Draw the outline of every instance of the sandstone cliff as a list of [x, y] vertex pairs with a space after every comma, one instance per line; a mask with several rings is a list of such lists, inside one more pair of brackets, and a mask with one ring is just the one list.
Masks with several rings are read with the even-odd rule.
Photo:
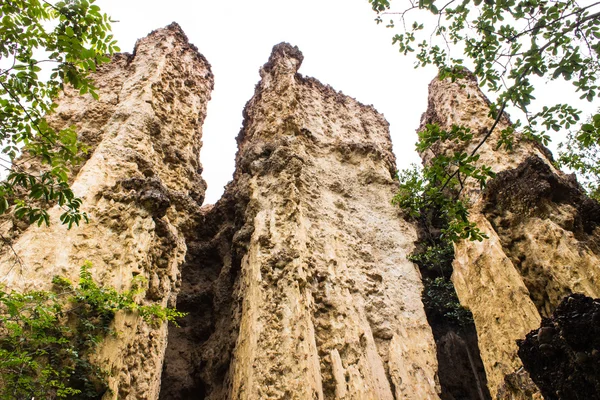
[[[539, 392], [524, 372], [517, 354], [516, 340], [524, 338], [528, 332], [539, 327], [541, 317], [548, 316], [565, 296], [573, 292], [581, 292], [593, 297], [598, 297], [600, 282], [598, 266], [600, 232], [597, 227], [600, 217], [598, 204], [587, 198], [573, 177], [564, 174], [554, 168], [549, 152], [538, 144], [518, 137], [512, 152], [495, 149], [500, 130], [511, 123], [504, 114], [494, 134], [479, 148], [480, 163], [490, 166], [498, 174], [483, 191], [474, 185], [466, 187], [463, 198], [469, 203], [470, 218], [490, 238], [480, 242], [464, 241], [456, 244], [452, 279], [461, 303], [470, 309], [475, 320], [481, 352], [492, 396], [502, 398], [540, 398]], [[443, 143], [422, 155], [425, 162], [435, 155], [457, 150], [471, 151], [480, 142], [494, 122], [489, 116], [489, 102], [481, 92], [473, 77], [456, 82], [434, 80], [430, 85], [428, 111], [423, 115], [422, 126], [427, 123], [439, 123], [444, 130], [458, 124], [469, 127], [475, 135], [473, 141], [462, 147], [453, 143]]]
[[[198, 159], [201, 143], [201, 128], [213, 83], [209, 64], [189, 42], [177, 24], [150, 33], [137, 43], [133, 54], [117, 54], [110, 63], [100, 67], [94, 78], [99, 90], [100, 102], [68, 91], [59, 101], [59, 107], [49, 121], [58, 128], [74, 124], [90, 149], [90, 157], [72, 178], [73, 191], [83, 200], [82, 208], [91, 215], [91, 222], [70, 230], [58, 223], [60, 212], [57, 206], [49, 210], [53, 223], [50, 227], [13, 226], [11, 221], [4, 221], [3, 229], [14, 242], [13, 246], [19, 261], [10, 250], [5, 250], [0, 261], [0, 283], [14, 290], [48, 289], [54, 274], [76, 279], [81, 265], [87, 260], [93, 263], [92, 273], [97, 280], [120, 290], [128, 289], [134, 277], [140, 275], [148, 280], [145, 302], [173, 303], [180, 281], [180, 268], [186, 253], [185, 237], [190, 227], [190, 216], [203, 200], [205, 188]], [[110, 338], [103, 344], [97, 356], [99, 364], [111, 372], [110, 385], [113, 392], [104, 397], [118, 399], [155, 399], [158, 395], [163, 356], [166, 345], [166, 324], [158, 328], [151, 327], [134, 315], [118, 314], [115, 324], [118, 336]], [[38, 168], [33, 161], [29, 168]]]
[[[261, 79], [244, 111], [244, 125], [238, 137], [235, 175], [217, 204], [201, 207], [205, 189], [199, 158], [202, 123], [214, 81], [208, 63], [188, 41], [175, 23], [139, 41], [133, 54], [115, 55], [111, 63], [100, 67], [95, 77], [101, 98], [98, 102], [67, 91], [50, 121], [56, 128], [75, 124], [91, 153], [70, 179], [92, 221], [71, 231], [56, 223], [61, 210], [52, 208], [53, 226], [38, 228], [3, 217], [0, 230], [13, 246], [0, 252], [0, 284], [15, 290], [49, 287], [54, 274], [76, 278], [83, 261], [91, 260], [93, 277], [104, 284], [126, 291], [136, 275], [147, 279], [144, 302], [174, 305], [187, 313], [179, 328], [151, 327], [132, 313], [118, 315], [114, 325], [119, 334], [106, 340], [96, 354], [96, 361], [111, 372], [110, 388], [104, 399], [362, 399], [456, 399], [448, 388], [469, 398], [487, 399], [486, 379], [493, 398], [528, 399], [541, 397], [518, 357], [516, 341], [540, 325], [541, 318], [550, 316], [562, 299], [574, 291], [599, 298], [600, 206], [587, 198], [575, 180], [555, 169], [547, 149], [518, 137], [512, 152], [495, 150], [498, 132], [479, 148], [480, 160], [498, 174], [483, 191], [471, 184], [463, 193], [473, 220], [490, 238], [480, 242], [456, 243], [452, 280], [461, 303], [471, 310], [476, 329], [458, 336], [452, 327], [427, 319], [421, 298], [423, 289], [419, 268], [407, 259], [418, 239], [416, 229], [390, 201], [396, 191], [395, 168], [387, 122], [374, 109], [298, 73], [303, 57], [298, 49], [285, 43], [275, 46], [269, 61], [260, 69]], [[471, 77], [459, 82], [434, 80], [430, 86], [429, 105], [421, 123], [436, 122], [446, 129], [455, 124], [467, 125], [476, 135], [464, 148], [454, 143], [439, 144], [423, 156], [426, 163], [436, 154], [473, 149], [494, 122], [488, 117], [488, 102]], [[545, 357], [542, 345], [539, 332], [528, 335], [529, 357]], [[556, 367], [565, 371], [580, 351], [569, 342], [569, 361]], [[586, 321], [597, 322], [597, 303], [593, 304]], [[551, 336], [549, 342], [566, 348], [562, 338]], [[33, 159], [26, 167], [32, 171], [43, 167]], [[505, 114], [497, 131], [511, 124]], [[438, 349], [429, 323], [434, 326]], [[443, 392], [438, 377], [446, 384]]]
[[296, 74], [303, 58], [298, 49], [287, 44], [275, 45], [270, 59], [261, 70], [262, 78], [244, 112], [244, 126], [239, 135], [235, 174], [222, 199], [215, 206], [204, 207], [196, 237], [191, 242], [177, 307], [190, 312], [181, 329], [170, 331], [161, 399], [207, 398], [212, 399], [438, 399], [436, 350], [421, 302], [422, 283], [417, 267], [407, 260], [416, 238], [415, 229], [402, 219], [390, 200], [397, 188], [394, 159], [386, 121], [376, 111], [313, 80]]

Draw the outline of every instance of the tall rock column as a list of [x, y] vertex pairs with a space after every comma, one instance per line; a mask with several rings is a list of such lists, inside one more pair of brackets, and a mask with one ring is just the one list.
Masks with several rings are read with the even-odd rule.
[[[94, 78], [101, 97], [98, 101], [69, 92], [59, 100], [59, 107], [49, 121], [58, 128], [74, 124], [90, 149], [90, 156], [72, 180], [73, 192], [83, 200], [82, 209], [91, 215], [90, 223], [68, 230], [57, 222], [61, 211], [57, 206], [49, 210], [53, 224], [49, 227], [30, 226], [24, 229], [9, 229], [10, 221], [5, 221], [3, 228], [11, 235], [19, 262], [11, 251], [5, 251], [0, 262], [0, 283], [13, 290], [48, 289], [55, 274], [77, 279], [80, 266], [87, 260], [91, 261], [93, 277], [102, 284], [126, 291], [136, 276], [145, 277], [148, 282], [145, 301], [163, 305], [172, 304], [180, 283], [179, 268], [186, 254], [185, 237], [189, 228], [187, 214], [203, 202], [205, 184], [200, 175], [199, 153], [201, 144], [201, 128], [213, 83], [209, 64], [188, 41], [178, 24], [173, 24], [138, 41], [133, 54], [117, 54], [110, 63], [100, 67]], [[118, 313], [115, 322], [116, 336], [107, 338], [96, 355], [96, 362], [111, 373], [109, 384], [112, 392], [105, 395], [104, 399], [155, 399], [158, 395], [163, 356], [166, 345], [166, 323], [156, 329], [134, 314]]]
[[312, 79], [296, 74], [303, 58], [298, 49], [285, 43], [275, 46], [269, 61], [261, 70], [261, 80], [245, 109], [244, 126], [238, 137], [237, 170], [222, 199], [213, 207], [206, 209], [195, 248], [196, 260], [184, 269], [180, 305], [192, 313], [184, 322], [184, 329], [170, 336], [161, 399], [191, 399], [190, 393], [201, 393], [208, 399], [438, 399], [436, 349], [421, 301], [422, 284], [417, 266], [407, 260], [416, 238], [415, 228], [403, 220], [390, 201], [396, 190], [395, 165], [387, 123], [376, 111]]
[[[463, 198], [468, 203], [471, 220], [490, 237], [480, 242], [463, 241], [456, 244], [452, 279], [461, 303], [472, 311], [478, 334], [479, 344], [492, 396], [500, 398], [540, 398], [537, 389], [522, 370], [522, 364], [517, 355], [516, 339], [524, 339], [526, 334], [539, 326], [541, 317], [548, 316], [564, 297], [573, 292], [581, 292], [597, 298], [600, 290], [599, 249], [600, 232], [597, 228], [600, 218], [600, 209], [597, 203], [587, 198], [574, 178], [554, 169], [549, 151], [537, 143], [516, 137], [513, 151], [495, 150], [500, 131], [510, 125], [508, 117], [503, 115], [493, 133], [477, 152], [480, 156], [479, 163], [491, 167], [497, 174], [484, 191], [474, 184], [465, 187]], [[489, 116], [489, 101], [481, 92], [473, 76], [456, 82], [436, 79], [430, 84], [428, 111], [423, 115], [421, 130], [428, 123], [437, 123], [444, 129], [450, 129], [453, 124], [469, 127], [475, 137], [468, 144], [442, 143], [422, 155], [425, 163], [433, 156], [458, 151], [471, 152], [495, 122]]]

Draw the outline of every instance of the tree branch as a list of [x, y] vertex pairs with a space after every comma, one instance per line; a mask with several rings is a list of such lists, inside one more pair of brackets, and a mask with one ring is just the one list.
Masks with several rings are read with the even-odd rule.
[[[509, 41], [513, 41], [522, 36], [537, 30], [548, 27], [552, 24], [559, 21], [574, 15], [582, 13], [585, 10], [600, 4], [600, 2], [597, 2], [582, 8], [571, 13], [563, 16], [552, 21], [548, 24], [543, 24], [539, 26], [535, 26], [509, 38], [505, 38]], [[600, 12], [596, 12], [585, 17], [576, 23], [570, 31], [576, 28], [585, 22], [600, 17]]]

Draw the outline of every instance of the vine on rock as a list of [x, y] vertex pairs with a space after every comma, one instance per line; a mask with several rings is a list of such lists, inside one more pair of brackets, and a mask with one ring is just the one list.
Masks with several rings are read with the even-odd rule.
[[[455, 221], [453, 229], [448, 223], [448, 215], [435, 206], [422, 204], [417, 209], [413, 209], [413, 217], [417, 219], [420, 230], [420, 239], [414, 252], [407, 258], [418, 265], [423, 277], [423, 288], [422, 298], [428, 318], [458, 328], [459, 332], [472, 326], [473, 320], [471, 312], [461, 305], [451, 280], [452, 270], [452, 263], [454, 259], [454, 250], [452, 238], [456, 239], [459, 235], [456, 230], [458, 225], [463, 225], [463, 235], [484, 235], [466, 219], [466, 213], [460, 223]], [[416, 172], [412, 174], [413, 180], [418, 176]], [[410, 197], [406, 196], [404, 200], [408, 201]]]
[[[480, 157], [474, 152], [456, 151], [448, 156], [443, 154], [433, 158], [430, 163], [422, 167], [414, 166], [399, 173], [399, 190], [391, 201], [419, 222], [421, 233], [421, 239], [415, 252], [408, 258], [419, 266], [424, 279], [423, 301], [428, 317], [441, 320], [460, 329], [471, 326], [473, 322], [471, 312], [461, 305], [450, 279], [452, 274], [452, 262], [454, 258], [454, 243], [463, 240], [481, 241], [488, 237], [469, 218], [468, 206], [460, 197], [467, 179], [475, 180], [482, 189], [486, 186], [487, 180], [496, 176], [491, 168], [484, 165], [476, 165]], [[416, 147], [419, 152], [425, 152], [438, 143], [449, 141], [455, 144], [471, 140], [473, 136], [469, 128], [454, 125], [450, 131], [445, 131], [435, 124], [428, 124], [420, 133]]]
[[[445, 227], [440, 231], [441, 239], [445, 242], [455, 242], [462, 239], [481, 241], [487, 236], [468, 220], [469, 215], [467, 205], [460, 198], [467, 179], [473, 179], [477, 181], [480, 187], [484, 188], [488, 179], [496, 176], [489, 166], [477, 165], [479, 157], [474, 151], [467, 153], [463, 151], [456, 151], [450, 155], [441, 154], [433, 158], [431, 163], [420, 168], [413, 165], [411, 169], [402, 170], [399, 175], [400, 189], [391, 201], [404, 210], [412, 217], [419, 218], [423, 217], [423, 211], [433, 208], [439, 211], [446, 222]], [[451, 141], [457, 143], [471, 140], [473, 136], [469, 128], [455, 126], [449, 131], [442, 131], [438, 125], [432, 124], [427, 124], [425, 129], [419, 133], [419, 140], [416, 147], [419, 152], [423, 152], [440, 142]]]

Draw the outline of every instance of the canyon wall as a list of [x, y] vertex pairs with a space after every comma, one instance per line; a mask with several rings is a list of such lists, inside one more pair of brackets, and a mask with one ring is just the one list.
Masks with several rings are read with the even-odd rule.
[[298, 49], [287, 44], [276, 45], [269, 60], [260, 71], [262, 78], [244, 112], [244, 125], [238, 137], [235, 175], [220, 201], [203, 208], [198, 231], [190, 246], [177, 307], [191, 313], [182, 321], [183, 329], [170, 331], [163, 378], [162, 399], [252, 399], [438, 399], [436, 347], [421, 302], [422, 283], [417, 267], [407, 260], [416, 238], [415, 230], [389, 201], [397, 189], [395, 165], [387, 123], [371, 106], [365, 106], [315, 80], [296, 74], [303, 58]]
[[[137, 42], [134, 54], [116, 54], [110, 63], [101, 66], [94, 76], [100, 98], [99, 102], [69, 91], [59, 99], [59, 107], [48, 121], [56, 128], [75, 125], [89, 151], [88, 157], [71, 178], [74, 193], [83, 200], [82, 209], [90, 214], [90, 223], [69, 230], [59, 223], [59, 206], [49, 209], [52, 223], [49, 227], [30, 226], [4, 218], [1, 228], [5, 239], [12, 241], [14, 252], [4, 246], [0, 262], [0, 283], [13, 290], [49, 289], [54, 274], [77, 280], [84, 261], [92, 261], [91, 273], [98, 282], [126, 291], [136, 276], [144, 277], [147, 282], [144, 303], [173, 304], [180, 281], [180, 268], [186, 253], [185, 238], [191, 226], [189, 218], [203, 201], [205, 188], [198, 159], [201, 143], [201, 128], [213, 83], [213, 77], [208, 63], [187, 40], [179, 25], [173, 24]], [[167, 331], [166, 323], [156, 329], [133, 314], [118, 313], [115, 323], [117, 336], [107, 338], [98, 351], [96, 362], [111, 373], [109, 384], [111, 390], [103, 398], [126, 399], [155, 399], [158, 395]], [[41, 166], [38, 161], [24, 161], [23, 167], [33, 171]]]
[[[470, 218], [489, 238], [480, 242], [463, 241], [456, 244], [452, 280], [461, 303], [472, 312], [476, 326], [481, 354], [486, 370], [489, 387], [493, 397], [517, 399], [541, 398], [537, 389], [526, 374], [518, 357], [516, 341], [540, 326], [541, 317], [548, 317], [566, 295], [577, 291], [596, 298], [600, 291], [600, 277], [598, 268], [600, 232], [597, 227], [600, 220], [600, 209], [597, 203], [588, 198], [572, 176], [566, 175], [554, 168], [550, 152], [537, 143], [517, 136], [512, 151], [495, 149], [501, 130], [511, 125], [508, 116], [503, 114], [493, 133], [477, 151], [480, 156], [478, 163], [492, 167], [497, 176], [482, 191], [477, 184], [467, 184], [461, 197], [469, 204]], [[436, 79], [430, 84], [428, 110], [423, 116], [421, 130], [428, 123], [438, 123], [444, 130], [456, 125], [467, 126], [475, 136], [467, 145], [451, 142], [439, 143], [422, 155], [426, 164], [432, 156], [459, 151], [472, 152], [495, 122], [489, 115], [489, 102], [479, 89], [474, 76], [454, 82]]]

